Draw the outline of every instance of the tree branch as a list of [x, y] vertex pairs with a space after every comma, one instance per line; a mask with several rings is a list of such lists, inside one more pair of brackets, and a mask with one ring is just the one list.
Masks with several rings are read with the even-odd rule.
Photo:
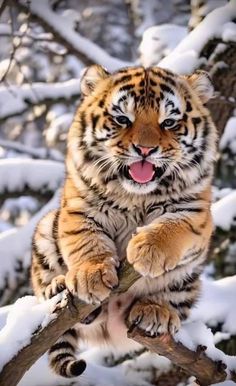
[[205, 386], [224, 381], [226, 378], [227, 374], [225, 370], [227, 366], [221, 361], [215, 362], [206, 356], [205, 351], [207, 347], [199, 345], [196, 351], [192, 351], [179, 342], [177, 342], [169, 335], [163, 335], [159, 337], [149, 337], [144, 334], [144, 332], [137, 328], [132, 329], [134, 330], [128, 332], [128, 337], [134, 340], [147, 348], [151, 351], [166, 357], [172, 361], [172, 363], [180, 367], [188, 373], [197, 378], [201, 386]]
[[58, 102], [61, 100], [72, 100], [76, 96], [78, 97], [80, 94], [79, 79], [71, 79], [63, 82], [48, 83], [36, 82], [32, 85], [28, 84], [24, 84], [20, 86], [12, 85], [8, 87], [0, 86], [0, 120], [4, 120], [10, 117], [21, 114], [25, 111], [30, 107], [34, 105], [43, 104], [47, 104], [52, 101]]
[[[51, 9], [47, 0], [42, 0], [39, 2], [36, 0], [30, 0], [30, 9], [31, 17], [35, 17], [46, 30], [52, 33], [57, 41], [62, 44], [81, 61], [86, 65], [89, 65], [93, 63], [97, 63], [103, 65], [110, 71], [114, 71], [122, 67], [130, 65], [130, 63], [120, 60], [120, 59], [111, 57], [108, 53], [99, 46], [78, 34], [74, 29], [74, 24], [73, 19], [71, 22], [55, 12]], [[24, 0], [17, 0], [15, 3], [21, 10], [25, 11], [29, 10]]]
[[[20, 380], [28, 369], [34, 364], [36, 360], [46, 352], [66, 330], [72, 327], [79, 322], [84, 322], [89, 315], [97, 309], [97, 306], [86, 304], [79, 300], [68, 295], [66, 305], [56, 311], [56, 316], [46, 327], [38, 329], [32, 337], [30, 344], [24, 347], [4, 366], [0, 375], [0, 386], [15, 386]], [[221, 362], [215, 362], [206, 356], [204, 352], [206, 348], [200, 346], [196, 352], [188, 349], [168, 335], [152, 338], [146, 336], [135, 328], [133, 331], [129, 331], [128, 336], [140, 343], [152, 351], [165, 356], [192, 375], [195, 375], [202, 385], [207, 385], [225, 380], [227, 375], [225, 370], [226, 365]], [[120, 283], [118, 287], [112, 295], [127, 291], [141, 276], [132, 269], [126, 262], [120, 270]]]

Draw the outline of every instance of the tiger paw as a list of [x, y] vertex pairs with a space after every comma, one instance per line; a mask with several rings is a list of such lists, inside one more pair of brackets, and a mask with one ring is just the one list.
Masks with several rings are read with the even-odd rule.
[[88, 303], [98, 304], [106, 298], [108, 297], [112, 289], [114, 289], [118, 284], [118, 278], [116, 268], [118, 262], [114, 259], [110, 257], [101, 262], [88, 261], [70, 269], [66, 275], [66, 285], [69, 290], [73, 295], [77, 295], [80, 299]]
[[49, 299], [66, 289], [65, 278], [65, 276], [63, 275], [59, 275], [55, 277], [54, 277], [49, 285], [46, 287], [45, 292], [45, 298], [48, 299]]
[[170, 242], [166, 243], [160, 235], [154, 231], [145, 230], [146, 231], [141, 231], [137, 234], [129, 241], [127, 249], [127, 258], [130, 264], [132, 264], [135, 270], [143, 276], [148, 276], [153, 278], [161, 275], [165, 272], [169, 271], [175, 268], [178, 263], [180, 259], [177, 246], [173, 246]]
[[180, 325], [180, 319], [176, 311], [169, 306], [165, 303], [161, 304], [153, 304], [142, 302], [135, 303], [130, 312], [128, 319], [128, 326], [136, 326], [144, 331], [147, 335], [154, 336], [165, 334], [169, 334], [173, 335], [179, 331]]

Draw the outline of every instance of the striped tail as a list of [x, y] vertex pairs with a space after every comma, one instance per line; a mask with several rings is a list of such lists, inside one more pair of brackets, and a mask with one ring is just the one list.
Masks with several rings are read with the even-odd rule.
[[74, 328], [70, 328], [62, 336], [50, 349], [48, 353], [49, 355], [49, 362], [51, 367], [56, 374], [67, 378], [74, 377], [81, 375], [84, 371], [86, 367], [86, 362], [83, 360], [77, 360], [76, 356], [77, 344], [78, 337], [77, 332]]

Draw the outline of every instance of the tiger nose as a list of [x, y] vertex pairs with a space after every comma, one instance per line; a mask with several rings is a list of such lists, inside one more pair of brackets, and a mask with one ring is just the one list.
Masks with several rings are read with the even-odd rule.
[[139, 145], [137, 145], [133, 144], [133, 147], [136, 152], [140, 155], [144, 156], [145, 157], [151, 154], [156, 151], [158, 147], [147, 147]]

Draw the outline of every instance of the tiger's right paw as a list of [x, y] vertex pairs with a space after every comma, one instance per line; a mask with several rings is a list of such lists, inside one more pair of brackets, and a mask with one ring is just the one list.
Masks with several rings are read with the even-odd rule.
[[73, 295], [77, 295], [80, 299], [88, 303], [98, 304], [106, 298], [108, 297], [112, 289], [114, 289], [118, 284], [118, 278], [116, 268], [117, 262], [114, 258], [110, 257], [101, 262], [89, 261], [83, 263], [77, 266], [73, 267], [67, 272], [66, 277], [66, 285], [69, 290]]

